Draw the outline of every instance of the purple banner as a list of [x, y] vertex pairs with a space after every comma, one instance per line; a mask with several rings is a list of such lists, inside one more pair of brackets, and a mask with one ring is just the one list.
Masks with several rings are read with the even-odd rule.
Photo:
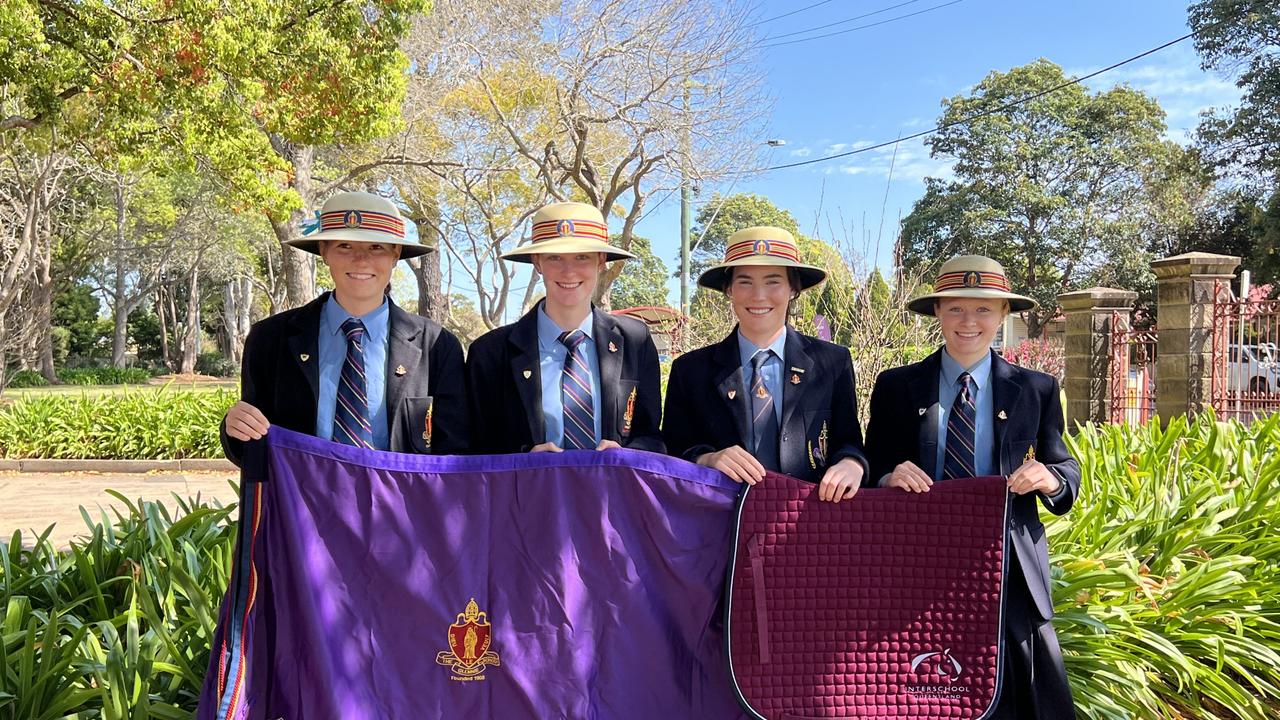
[[223, 605], [198, 719], [525, 718], [741, 718], [726, 666], [719, 605], [731, 540], [736, 486], [718, 473], [677, 459], [629, 450], [475, 457], [432, 457], [365, 451], [274, 428], [270, 433], [269, 480], [243, 483], [241, 535], [235, 573]]

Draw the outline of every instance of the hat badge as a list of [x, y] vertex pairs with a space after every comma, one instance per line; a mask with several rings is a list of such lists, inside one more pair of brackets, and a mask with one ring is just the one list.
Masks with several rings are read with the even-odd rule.
[[969, 288], [978, 287], [981, 283], [981, 273], [974, 271], [969, 271], [964, 274], [963, 279], [964, 287]]
[[573, 221], [568, 219], [563, 219], [558, 222], [556, 228], [557, 234], [562, 237], [571, 236], [575, 234], [575, 227]]
[[770, 255], [770, 244], [768, 240], [756, 240], [753, 244], [753, 254], [758, 255]]
[[360, 212], [356, 210], [348, 210], [343, 216], [343, 223], [346, 228], [359, 228], [362, 223], [362, 216]]

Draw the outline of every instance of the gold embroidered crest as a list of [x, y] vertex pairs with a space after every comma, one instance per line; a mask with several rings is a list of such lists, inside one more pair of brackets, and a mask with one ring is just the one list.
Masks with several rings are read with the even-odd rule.
[[440, 665], [450, 667], [454, 674], [452, 679], [462, 681], [475, 681], [484, 680], [484, 669], [486, 665], [501, 666], [498, 654], [490, 649], [492, 641], [491, 627], [485, 612], [481, 611], [473, 597], [463, 612], [458, 614], [456, 621], [448, 628], [448, 641], [450, 650], [439, 652], [435, 661]]
[[622, 433], [623, 436], [630, 436], [634, 414], [634, 409], [637, 391], [633, 386], [628, 396], [624, 413]]
[[422, 438], [426, 446], [430, 448], [432, 443], [433, 405], [429, 406], [425, 415], [424, 424], [424, 430], [422, 434]]

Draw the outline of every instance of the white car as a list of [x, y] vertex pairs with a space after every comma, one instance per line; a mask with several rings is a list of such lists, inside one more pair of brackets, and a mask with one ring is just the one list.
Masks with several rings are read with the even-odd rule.
[[1260, 393], [1280, 393], [1280, 364], [1277, 360], [1276, 345], [1269, 343], [1239, 345], [1231, 344], [1229, 348], [1227, 386], [1230, 391]]

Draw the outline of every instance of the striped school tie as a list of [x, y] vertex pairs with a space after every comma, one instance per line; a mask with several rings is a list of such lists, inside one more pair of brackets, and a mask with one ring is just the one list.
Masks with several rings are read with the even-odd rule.
[[560, 334], [559, 339], [568, 349], [563, 368], [561, 383], [563, 422], [563, 449], [594, 449], [597, 445], [594, 428], [594, 408], [591, 378], [584, 347], [587, 335], [579, 329]]
[[369, 416], [362, 343], [366, 333], [365, 327], [359, 319], [349, 318], [341, 325], [347, 341], [347, 351], [341, 371], [337, 392], [333, 432], [333, 441], [365, 448], [373, 448], [371, 423]]
[[765, 384], [763, 374], [763, 365], [774, 356], [773, 350], [759, 350], [752, 358], [752, 380], [750, 393], [752, 397], [754, 449], [753, 455], [767, 469], [779, 471], [779, 429], [772, 396]]
[[972, 386], [973, 382], [971, 376], [966, 372], [959, 375], [960, 388], [953, 403], [948, 417], [943, 469], [943, 479], [966, 478], [976, 476], [975, 459], [976, 409]]

